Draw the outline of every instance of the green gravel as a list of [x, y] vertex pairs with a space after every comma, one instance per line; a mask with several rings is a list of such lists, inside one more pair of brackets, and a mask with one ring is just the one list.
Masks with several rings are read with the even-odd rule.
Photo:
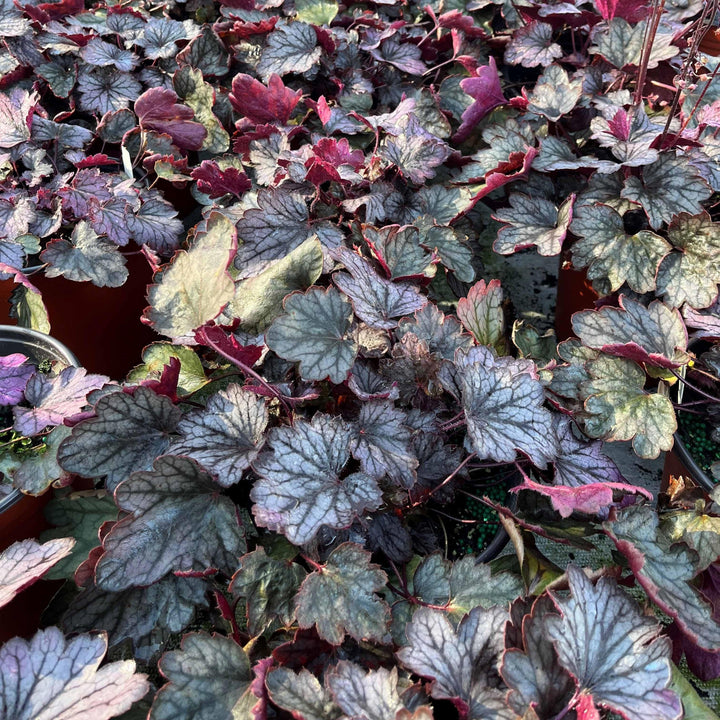
[[[496, 512], [479, 501], [460, 494], [459, 499], [448, 510], [449, 514], [461, 519], [476, 520], [477, 522], [470, 524], [456, 522], [447, 518], [443, 518], [448, 534], [448, 557], [454, 560], [469, 554], [481, 554], [492, 541], [501, 526]], [[468, 486], [468, 490], [479, 497], [486, 496], [494, 502], [503, 503], [506, 499], [508, 483], [503, 483], [498, 485], [483, 487]]]
[[720, 443], [715, 442], [711, 437], [712, 428], [706, 423], [703, 416], [684, 412], [678, 412], [678, 427], [679, 433], [690, 454], [699, 466], [711, 477], [710, 466], [715, 462], [720, 461]]

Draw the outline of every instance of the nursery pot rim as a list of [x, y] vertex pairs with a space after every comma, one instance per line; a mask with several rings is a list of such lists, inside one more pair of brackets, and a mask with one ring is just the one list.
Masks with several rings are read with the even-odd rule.
[[[6, 341], [24, 344], [29, 348], [42, 352], [56, 360], [61, 360], [74, 367], [80, 367], [80, 363], [72, 351], [65, 345], [51, 336], [29, 328], [9, 325], [0, 325], [0, 347]], [[24, 495], [20, 490], [14, 489], [10, 493], [0, 500], [0, 521], [3, 513], [22, 499]]]

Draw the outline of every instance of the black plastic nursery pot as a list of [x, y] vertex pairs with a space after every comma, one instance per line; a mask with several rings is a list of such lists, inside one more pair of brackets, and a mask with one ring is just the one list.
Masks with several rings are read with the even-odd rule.
[[[152, 269], [140, 253], [125, 256], [129, 275], [124, 285], [116, 288], [98, 287], [89, 282], [74, 282], [62, 277], [49, 278], [41, 273], [32, 274], [30, 280], [40, 291], [47, 310], [53, 337], [73, 348], [80, 362], [89, 372], [105, 374], [114, 379], [124, 378], [128, 371], [140, 363], [143, 348], [159, 338], [152, 329], [141, 322], [140, 318], [146, 306], [147, 285], [152, 282]], [[17, 322], [9, 314], [9, 298], [16, 283], [11, 279], [0, 282], [0, 323], [13, 325]]]
[[[52, 497], [52, 491], [37, 497], [26, 495], [15, 489], [0, 499], [0, 552], [19, 540], [36, 537], [49, 526], [43, 515], [44, 508]], [[0, 610], [0, 643], [17, 635], [27, 636], [37, 629], [41, 614], [52, 596], [57, 590], [61, 582], [40, 581], [21, 593], [10, 603]], [[48, 360], [61, 362], [67, 365], [79, 366], [78, 359], [64, 344], [49, 336], [29, 329], [11, 326], [0, 325], [0, 357], [20, 352], [36, 364]]]

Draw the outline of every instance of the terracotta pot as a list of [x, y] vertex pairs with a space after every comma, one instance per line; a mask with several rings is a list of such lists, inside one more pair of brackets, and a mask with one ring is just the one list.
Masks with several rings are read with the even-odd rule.
[[599, 297], [598, 293], [594, 290], [587, 276], [585, 269], [578, 270], [572, 267], [567, 250], [561, 256], [558, 278], [555, 318], [555, 329], [558, 342], [574, 336], [571, 319], [574, 312], [595, 308], [595, 302]]
[[705, 34], [700, 42], [699, 49], [702, 53], [715, 57], [720, 57], [720, 28], [710, 28]]
[[[42, 513], [53, 494], [49, 491], [38, 497], [27, 496], [16, 490], [0, 500], [0, 552], [19, 540], [37, 537], [42, 531], [50, 527]], [[41, 581], [20, 593], [11, 603], [0, 609], [0, 643], [14, 636], [28, 636], [37, 629], [43, 611], [63, 581]], [[0, 326], [0, 357], [18, 352], [28, 356], [35, 364], [47, 359], [60, 361], [70, 365], [79, 366], [78, 360], [68, 348], [49, 336], [24, 328]]]
[[[144, 257], [137, 254], [127, 256], [128, 280], [120, 288], [99, 288], [88, 282], [73, 282], [61, 277], [47, 278], [41, 273], [32, 275], [31, 280], [41, 292], [49, 317], [53, 337], [73, 348], [83, 366], [90, 372], [105, 374], [114, 379], [122, 379], [130, 369], [141, 362], [142, 349], [148, 344], [158, 339], [157, 334], [141, 322], [140, 318], [146, 305], [146, 287], [152, 280], [152, 271]], [[13, 280], [0, 282], [0, 323], [15, 324], [15, 320], [10, 318], [8, 299], [14, 287]]]

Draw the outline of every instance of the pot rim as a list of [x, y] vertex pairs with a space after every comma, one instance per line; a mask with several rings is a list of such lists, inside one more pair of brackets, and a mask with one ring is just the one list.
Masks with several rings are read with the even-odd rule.
[[[52, 359], [64, 361], [71, 366], [80, 367], [80, 363], [72, 351], [61, 342], [51, 336], [29, 328], [9, 325], [0, 325], [0, 352], [4, 341], [10, 340], [15, 343], [24, 344], [29, 348], [27, 354], [35, 359], [42, 354]], [[26, 495], [17, 489], [15, 489], [0, 500], [0, 516], [6, 511], [20, 501]], [[39, 360], [46, 359], [42, 356]], [[35, 355], [31, 355], [34, 349]]]

